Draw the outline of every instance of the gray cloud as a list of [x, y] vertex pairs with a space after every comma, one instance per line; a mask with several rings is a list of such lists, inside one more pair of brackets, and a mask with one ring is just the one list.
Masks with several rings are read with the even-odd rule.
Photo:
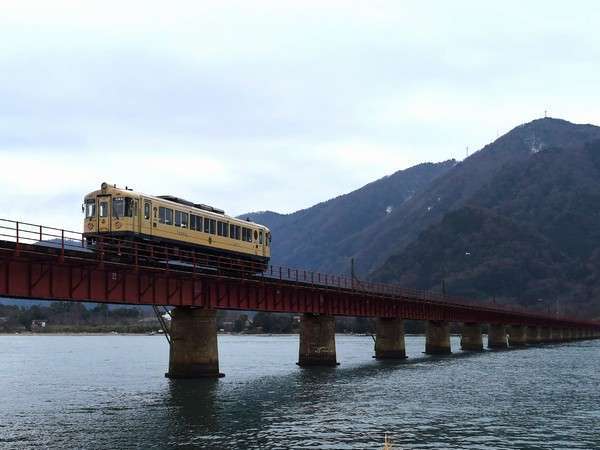
[[[424, 4], [409, 2], [374, 2], [351, 9], [341, 3], [286, 6], [274, 2], [251, 8], [242, 2], [227, 7], [189, 3], [177, 9], [145, 4], [119, 5], [120, 15], [108, 14], [112, 6], [91, 2], [81, 9], [64, 0], [51, 8], [24, 6], [0, 7], [0, 157], [9, 171], [21, 171], [21, 178], [9, 177], [0, 183], [3, 190], [15, 185], [23, 192], [20, 204], [28, 203], [30, 186], [50, 182], [43, 169], [50, 166], [62, 181], [40, 201], [53, 203], [57, 194], [72, 202], [105, 179], [156, 193], [167, 191], [220, 205], [235, 214], [254, 209], [290, 211], [353, 189], [371, 180], [420, 161], [463, 157], [466, 145], [475, 150], [517, 124], [541, 116], [543, 111], [575, 121], [600, 123], [600, 108], [595, 101], [600, 60], [600, 38], [594, 30], [600, 16], [595, 2], [582, 2], [579, 7], [538, 2], [489, 4], [474, 2]], [[0, 207], [15, 214], [32, 215], [32, 210], [0, 203]], [[164, 171], [172, 164], [183, 165], [186, 170]], [[78, 204], [63, 211], [78, 210]]]

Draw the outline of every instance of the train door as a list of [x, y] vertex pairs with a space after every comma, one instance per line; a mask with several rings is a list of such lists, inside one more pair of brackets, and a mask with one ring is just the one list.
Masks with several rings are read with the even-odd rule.
[[140, 230], [141, 234], [150, 235], [152, 234], [152, 227], [153, 229], [152, 222], [153, 218], [152, 217], [152, 205], [151, 200], [143, 198], [142, 203], [142, 212], [140, 216], [141, 218], [141, 223]]
[[100, 195], [97, 197], [98, 227], [98, 232], [111, 232], [111, 195]]
[[263, 230], [260, 230], [259, 233], [259, 243], [262, 253], [262, 257], [266, 256], [266, 237]]

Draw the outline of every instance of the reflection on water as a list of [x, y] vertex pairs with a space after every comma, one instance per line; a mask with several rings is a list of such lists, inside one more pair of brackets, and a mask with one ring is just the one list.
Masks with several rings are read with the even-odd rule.
[[[423, 337], [407, 337], [408, 360], [395, 363], [372, 360], [373, 343], [370, 337], [338, 336], [338, 359], [343, 365], [333, 369], [301, 369], [295, 365], [298, 348], [297, 336], [220, 336], [221, 370], [228, 376], [219, 380], [169, 380], [163, 377], [168, 359], [168, 350], [163, 338], [146, 336], [1, 336], [2, 356], [0, 384], [0, 448], [140, 448], [274, 449], [297, 448], [346, 449], [381, 449], [386, 431], [399, 449], [513, 449], [600, 448], [600, 399], [599, 342], [585, 342], [484, 354], [456, 353], [449, 357], [433, 358], [422, 355]], [[453, 338], [453, 349], [458, 350], [458, 340]]]

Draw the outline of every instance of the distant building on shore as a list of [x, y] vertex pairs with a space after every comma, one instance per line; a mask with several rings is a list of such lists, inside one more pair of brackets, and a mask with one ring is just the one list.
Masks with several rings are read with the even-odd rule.
[[46, 327], [46, 321], [44, 320], [32, 320], [31, 325], [31, 331], [41, 331], [45, 329]]

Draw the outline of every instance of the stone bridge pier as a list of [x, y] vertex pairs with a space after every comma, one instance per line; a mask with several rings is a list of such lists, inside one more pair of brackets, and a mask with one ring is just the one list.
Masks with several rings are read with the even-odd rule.
[[461, 340], [461, 346], [462, 350], [469, 351], [476, 351], [478, 352], [483, 351], [483, 345], [481, 325], [478, 323], [464, 323], [462, 327]]
[[546, 327], [541, 327], [540, 332], [540, 342], [544, 343], [548, 343], [552, 342], [551, 329], [552, 328]]
[[334, 366], [338, 365], [336, 357], [335, 332], [335, 316], [304, 313], [301, 319], [300, 328], [299, 359], [297, 364], [302, 367], [313, 366]]
[[165, 376], [172, 378], [214, 378], [224, 376], [219, 371], [217, 335], [216, 310], [187, 307], [176, 307], [171, 312], [169, 369]]
[[527, 336], [525, 327], [522, 325], [514, 324], [509, 327], [509, 347], [524, 347], [527, 343]]
[[432, 355], [447, 355], [451, 354], [450, 333], [450, 327], [448, 322], [442, 321], [428, 321], [426, 325], [426, 346], [425, 353]]
[[561, 342], [563, 339], [563, 334], [562, 332], [563, 330], [559, 328], [552, 328], [551, 331], [551, 342]]
[[536, 326], [527, 326], [526, 329], [526, 339], [528, 344], [539, 344], [541, 341], [541, 334], [540, 327]]
[[489, 324], [488, 331], [488, 349], [506, 349], [508, 346], [507, 341], [507, 337], [506, 326], [503, 324]]
[[405, 343], [404, 320], [397, 318], [378, 318], [376, 327], [375, 356], [376, 359], [406, 359]]

